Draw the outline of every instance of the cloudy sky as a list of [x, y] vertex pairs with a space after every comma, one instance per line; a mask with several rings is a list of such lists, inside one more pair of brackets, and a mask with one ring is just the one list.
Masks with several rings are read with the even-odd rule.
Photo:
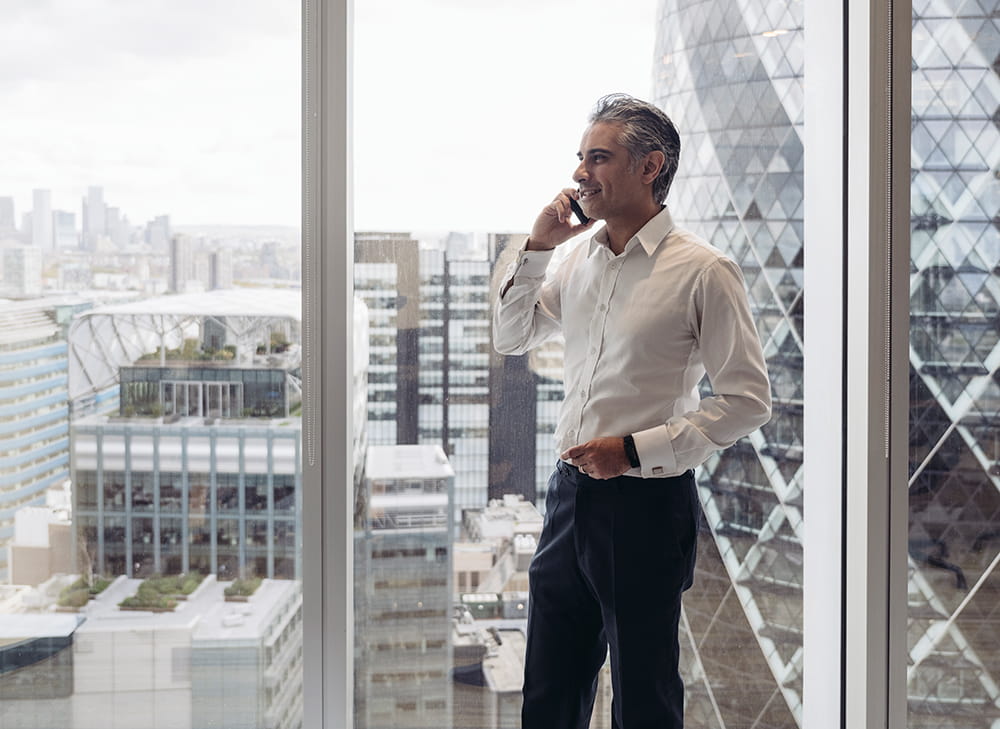
[[[0, 195], [14, 195], [17, 216], [30, 209], [32, 188], [51, 188], [54, 208], [78, 212], [87, 185], [103, 185], [107, 203], [120, 207], [136, 224], [166, 212], [176, 224], [297, 224], [299, 220], [300, 4], [295, 0], [3, 0], [5, 20], [0, 26]], [[537, 209], [571, 179], [577, 143], [590, 106], [601, 94], [621, 90], [645, 96], [650, 92], [656, 0], [629, 0], [614, 5], [601, 0], [470, 0], [355, 0], [355, 222], [358, 229], [413, 230], [516, 230], [528, 227]]]

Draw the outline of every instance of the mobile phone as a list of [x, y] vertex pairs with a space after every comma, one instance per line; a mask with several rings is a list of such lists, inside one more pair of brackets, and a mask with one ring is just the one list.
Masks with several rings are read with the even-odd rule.
[[569, 200], [571, 209], [582, 225], [590, 222], [590, 218], [585, 215], [581, 207], [576, 199], [570, 197]]

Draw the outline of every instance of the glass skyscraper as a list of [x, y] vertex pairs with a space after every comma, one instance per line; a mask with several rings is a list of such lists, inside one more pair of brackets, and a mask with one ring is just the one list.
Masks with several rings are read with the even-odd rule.
[[[684, 141], [680, 170], [669, 201], [679, 224], [699, 233], [741, 264], [772, 379], [775, 412], [770, 425], [708, 461], [699, 476], [707, 530], [702, 533], [698, 579], [685, 604], [689, 720], [713, 727], [801, 726], [802, 648], [802, 482], [803, 204], [803, 3], [760, 0], [662, 0], [654, 65], [655, 102], [676, 120]], [[914, 3], [911, 250], [910, 605], [908, 692], [911, 727], [991, 727], [1000, 714], [996, 546], [1000, 513], [1000, 263], [1000, 101], [998, 8], [996, 2], [918, 0]]]

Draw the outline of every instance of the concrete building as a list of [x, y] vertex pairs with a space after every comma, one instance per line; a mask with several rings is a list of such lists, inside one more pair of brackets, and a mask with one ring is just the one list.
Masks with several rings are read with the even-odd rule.
[[357, 729], [438, 729], [452, 725], [451, 652], [452, 553], [451, 524], [454, 472], [440, 447], [427, 445], [369, 446], [364, 477], [365, 508], [355, 538], [355, 711]]
[[42, 292], [42, 264], [44, 253], [41, 249], [31, 246], [15, 245], [0, 248], [2, 256], [2, 279], [0, 279], [0, 294], [15, 298], [27, 298], [40, 296]]
[[[67, 574], [73, 570], [72, 549], [72, 534], [69, 503], [62, 507], [24, 507], [16, 512], [14, 536], [9, 548], [10, 558], [10, 583], [17, 585], [39, 585], [57, 574]], [[65, 495], [69, 497], [68, 481]]]
[[196, 591], [170, 612], [124, 611], [118, 604], [137, 590], [141, 581], [119, 578], [75, 615], [33, 611], [5, 615], [0, 632], [0, 722], [5, 729], [92, 729], [97, 726], [125, 726], [135, 729], [205, 729], [222, 726], [235, 729], [298, 729], [302, 722], [302, 683], [301, 586], [297, 581], [265, 580], [245, 602], [226, 602], [224, 592], [225, 585], [208, 574]]

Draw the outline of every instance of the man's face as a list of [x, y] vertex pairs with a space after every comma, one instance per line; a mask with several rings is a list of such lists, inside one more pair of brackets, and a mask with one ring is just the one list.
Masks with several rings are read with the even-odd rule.
[[628, 150], [618, 142], [621, 124], [613, 122], [597, 122], [585, 129], [578, 154], [580, 162], [573, 176], [579, 187], [581, 194], [580, 204], [588, 217], [604, 220], [626, 217], [635, 211], [648, 206], [651, 198], [651, 186], [643, 184], [641, 166], [632, 164]]

